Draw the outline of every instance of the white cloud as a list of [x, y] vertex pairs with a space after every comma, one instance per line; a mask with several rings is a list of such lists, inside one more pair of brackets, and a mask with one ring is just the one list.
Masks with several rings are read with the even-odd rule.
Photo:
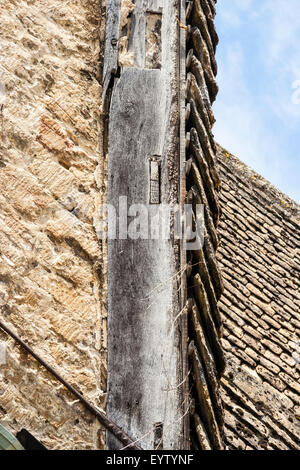
[[238, 28], [241, 26], [242, 22], [238, 12], [232, 12], [232, 11], [225, 8], [226, 9], [221, 9], [218, 14], [224, 28], [225, 29]]
[[299, 126], [300, 120], [300, 106], [295, 105], [293, 101], [293, 93], [291, 89], [294, 82], [300, 79], [300, 15], [295, 14], [299, 9], [299, 0], [269, 0], [266, 5], [263, 13], [267, 19], [263, 33], [265, 52], [264, 57], [267, 65], [274, 78], [274, 85], [267, 96], [267, 100], [278, 117], [291, 126]]
[[246, 10], [250, 8], [253, 4], [253, 0], [234, 0], [235, 7], [240, 9], [242, 10]]
[[[295, 14], [299, 8], [299, 0], [247, 0], [231, 0], [231, 2], [218, 3], [219, 24], [221, 31], [226, 32], [226, 43], [222, 44], [221, 34], [218, 57], [219, 71], [218, 79], [220, 92], [214, 109], [217, 120], [214, 132], [219, 143], [236, 155], [282, 190], [295, 199], [300, 199], [294, 150], [289, 147], [288, 134], [294, 132], [294, 145], [296, 132], [300, 123], [300, 105], [293, 104], [293, 96], [295, 91], [292, 87], [296, 80], [300, 80], [300, 16]], [[249, 81], [249, 70], [253, 64], [258, 67], [256, 73], [260, 75], [260, 82], [265, 80], [264, 90], [259, 90], [253, 72]], [[245, 44], [247, 37], [257, 42], [251, 48], [258, 57], [249, 55], [249, 44]], [[230, 30], [233, 26], [238, 30], [230, 34]], [[279, 132], [273, 130], [281, 128]]]
[[[256, 99], [249, 90], [246, 85], [245, 75], [247, 72], [247, 60], [243, 53], [241, 43], [235, 42], [227, 51], [220, 64], [221, 73], [219, 77], [219, 85], [222, 92], [221, 97], [217, 101], [214, 108], [217, 118], [214, 130], [217, 140], [230, 151], [240, 157], [247, 163], [259, 171], [263, 171], [270, 166], [270, 156], [273, 160], [278, 151], [273, 135], [270, 135], [265, 131], [259, 105]], [[273, 180], [277, 179], [276, 169], [272, 164]]]

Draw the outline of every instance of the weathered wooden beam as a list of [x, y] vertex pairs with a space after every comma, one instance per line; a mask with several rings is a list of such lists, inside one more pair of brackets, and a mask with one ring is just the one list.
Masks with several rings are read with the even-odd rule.
[[[170, 449], [187, 448], [188, 397], [186, 396], [187, 380], [182, 380], [187, 373], [186, 358], [182, 353], [187, 346], [185, 337], [187, 333], [179, 315], [186, 292], [181, 290], [182, 275], [179, 244], [171, 237], [167, 239], [133, 239], [124, 235], [122, 240], [120, 236], [108, 241], [108, 387], [107, 414], [112, 419], [145, 449], [161, 448]], [[163, 204], [177, 204], [183, 200], [183, 192], [180, 193], [180, 175], [185, 178], [185, 170], [182, 158], [186, 149], [179, 147], [179, 115], [185, 123], [184, 103], [179, 109], [179, 77], [178, 58], [179, 36], [178, 18], [180, 9], [185, 2], [167, 2], [163, 0], [137, 0], [132, 7], [128, 1], [118, 5], [115, 0], [108, 0], [108, 13], [114, 18], [119, 18], [118, 55], [119, 77], [114, 80], [109, 111], [108, 203], [118, 210], [123, 204], [123, 213], [118, 215], [125, 226], [132, 221], [132, 204], [144, 205], [135, 208], [141, 211], [148, 210], [152, 216], [158, 215]], [[108, 43], [105, 53], [113, 55], [106, 57], [106, 75], [115, 68], [115, 51]], [[110, 449], [118, 449], [121, 445], [109, 434], [106, 445]], [[112, 27], [113, 33], [107, 31], [107, 42], [116, 34], [115, 29], [116, 21], [108, 22], [108, 28]]]
[[105, 96], [110, 81], [112, 76], [116, 74], [118, 66], [118, 51], [119, 43], [120, 21], [120, 10], [121, 0], [108, 0], [106, 7], [106, 32], [105, 51], [103, 73], [103, 96]]

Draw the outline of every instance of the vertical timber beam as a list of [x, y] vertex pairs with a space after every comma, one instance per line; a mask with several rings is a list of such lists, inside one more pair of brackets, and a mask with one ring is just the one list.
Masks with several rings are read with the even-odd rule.
[[[107, 0], [107, 25], [104, 73], [104, 88], [109, 116], [108, 135], [108, 204], [116, 209], [118, 215], [116, 239], [108, 239], [108, 384], [107, 415], [144, 449], [187, 449], [187, 403], [185, 374], [187, 374], [186, 358], [182, 352], [186, 344], [186, 329], [180, 315], [186, 294], [182, 281], [181, 248], [171, 232], [171, 237], [149, 238], [154, 217], [160, 215], [163, 205], [182, 203], [182, 149], [179, 142], [183, 131], [180, 124], [183, 113], [180, 91], [182, 75], [178, 61], [182, 45], [177, 19], [181, 19], [184, 1], [146, 0], [127, 1]], [[134, 227], [137, 215], [144, 216], [142, 223], [144, 232], [136, 239], [126, 233], [127, 227]], [[107, 449], [118, 449], [123, 447], [111, 434], [107, 435]], [[109, 234], [114, 228], [114, 219], [109, 215]], [[151, 216], [145, 227], [145, 208]], [[167, 217], [164, 225], [171, 223]]]
[[[180, 155], [180, 202], [182, 217], [184, 217], [184, 206], [186, 202], [186, 0], [179, 0], [179, 23], [180, 27], [179, 32], [179, 105], [180, 120], [179, 137], [180, 146], [179, 147]], [[184, 416], [183, 420], [184, 444], [184, 449], [188, 450], [190, 447], [189, 425], [190, 421], [189, 406], [190, 408], [189, 387], [188, 360], [187, 354], [188, 338], [187, 281], [186, 270], [187, 265], [186, 248], [186, 240], [182, 237], [180, 251], [181, 279], [181, 319], [180, 323], [181, 329], [181, 346], [182, 368], [183, 382], [182, 382], [184, 402], [183, 403]]]

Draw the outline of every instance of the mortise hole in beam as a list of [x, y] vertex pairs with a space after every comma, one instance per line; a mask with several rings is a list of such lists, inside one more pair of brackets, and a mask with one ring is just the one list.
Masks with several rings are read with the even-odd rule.
[[157, 12], [146, 12], [146, 36], [145, 59], [145, 67], [148, 69], [161, 69], [162, 55], [162, 41], [161, 37], [162, 19], [162, 14]]
[[163, 450], [163, 423], [161, 422], [159, 422], [154, 424], [154, 449], [157, 450]]
[[155, 156], [151, 157], [150, 157], [149, 161], [150, 185], [150, 192], [149, 203], [152, 204], [160, 204], [161, 200], [161, 162], [160, 157]]

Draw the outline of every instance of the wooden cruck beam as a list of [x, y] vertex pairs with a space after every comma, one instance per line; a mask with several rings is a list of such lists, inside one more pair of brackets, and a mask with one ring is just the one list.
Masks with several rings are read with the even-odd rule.
[[[108, 388], [107, 415], [144, 449], [188, 449], [188, 412], [189, 406], [186, 351], [187, 344], [184, 242], [174, 239], [172, 220], [165, 218], [165, 229], [170, 223], [170, 237], [153, 236], [149, 222], [148, 239], [145, 235], [145, 225], [140, 238], [135, 238], [126, 233], [127, 228], [146, 207], [151, 217], [158, 216], [164, 205], [183, 205], [185, 196], [184, 182], [185, 134], [184, 125], [185, 113], [184, 96], [185, 74], [185, 32], [184, 24], [185, 1], [145, 0], [107, 0], [107, 22], [104, 73], [104, 97], [108, 120], [108, 204], [116, 209], [117, 219], [109, 216], [109, 233], [116, 231], [116, 237], [108, 239]], [[107, 449], [123, 448], [111, 433], [107, 434]]]

